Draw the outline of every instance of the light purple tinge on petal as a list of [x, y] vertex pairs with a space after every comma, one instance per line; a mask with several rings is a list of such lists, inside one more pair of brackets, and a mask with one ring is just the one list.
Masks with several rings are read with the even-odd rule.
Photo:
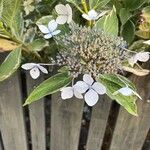
[[48, 39], [52, 38], [52, 34], [51, 33], [44, 35], [45, 40], [46, 39]]
[[36, 66], [36, 64], [34, 63], [28, 63], [24, 64], [20, 67], [26, 70], [29, 70]]
[[71, 87], [65, 87], [61, 89], [61, 97], [63, 100], [72, 98], [73, 96], [73, 88]]
[[33, 79], [37, 79], [40, 75], [40, 72], [38, 67], [35, 67], [30, 70], [30, 74]]
[[89, 106], [93, 106], [98, 102], [99, 98], [98, 94], [92, 89], [91, 89], [85, 94], [84, 99], [85, 97], [85, 101]]
[[88, 84], [86, 84], [86, 83], [82, 81], [78, 81], [74, 86], [74, 89], [80, 93], [82, 94], [86, 92], [89, 88]]
[[51, 33], [56, 30], [58, 25], [56, 21], [54, 20], [50, 21], [48, 24], [48, 28], [50, 32]]
[[94, 81], [92, 77], [90, 75], [86, 74], [83, 76], [83, 81], [89, 85], [92, 85]]
[[48, 74], [48, 73], [47, 69], [40, 65], [38, 65], [38, 67], [41, 71], [42, 72], [46, 74]]
[[92, 87], [98, 94], [102, 95], [106, 93], [106, 87], [102, 84], [98, 82], [95, 82], [92, 86]]
[[46, 26], [42, 25], [38, 25], [39, 28], [42, 33], [47, 34], [50, 32], [48, 28]]

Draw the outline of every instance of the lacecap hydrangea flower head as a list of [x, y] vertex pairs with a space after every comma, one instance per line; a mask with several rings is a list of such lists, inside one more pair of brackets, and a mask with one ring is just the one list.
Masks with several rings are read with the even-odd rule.
[[[73, 16], [73, 12], [71, 6], [68, 4], [64, 5], [59, 3], [55, 8], [57, 15], [56, 20], [50, 20], [47, 25], [38, 25], [39, 30], [43, 33], [43, 37], [47, 40], [53, 38], [57, 45], [58, 49], [56, 56], [50, 59], [50, 64], [34, 64], [33, 68], [27, 66], [30, 64], [28, 64], [21, 67], [25, 67], [30, 69], [30, 74], [35, 78], [39, 78], [39, 69], [44, 73], [48, 73], [42, 66], [50, 65], [57, 66], [61, 67], [58, 74], [45, 81], [31, 93], [25, 104], [29, 104], [33, 101], [37, 100], [37, 98], [32, 98], [40, 88], [42, 91], [45, 87], [43, 86], [51, 86], [54, 88], [47, 88], [53, 90], [42, 95], [44, 96], [53, 93], [60, 90], [62, 99], [69, 99], [74, 96], [79, 99], [84, 99], [86, 103], [90, 106], [92, 106], [96, 104], [100, 98], [101, 95], [107, 94], [110, 98], [115, 100], [121, 105], [130, 113], [137, 116], [136, 102], [136, 98], [142, 99], [137, 92], [135, 87], [128, 79], [123, 76], [125, 71], [127, 71], [141, 76], [149, 74], [149, 70], [144, 69], [139, 66], [138, 62], [145, 62], [149, 60], [149, 52], [140, 52], [138, 53], [127, 49], [127, 44], [125, 40], [121, 37], [112, 35], [106, 32], [102, 29], [96, 26], [96, 21], [101, 17], [109, 13], [108, 9], [99, 13], [92, 9], [88, 11], [86, 10], [84, 11], [75, 5], [79, 10], [82, 14], [83, 19], [87, 20], [89, 25], [80, 25], [74, 22], [72, 18]], [[69, 31], [63, 34], [60, 27], [64, 25], [68, 27]], [[82, 80], [79, 80], [78, 76], [82, 76]], [[134, 66], [139, 67], [138, 69], [135, 69]], [[71, 82], [72, 84], [68, 86]], [[38, 72], [38, 75], [35, 73]], [[86, 7], [84, 4], [84, 8]]]

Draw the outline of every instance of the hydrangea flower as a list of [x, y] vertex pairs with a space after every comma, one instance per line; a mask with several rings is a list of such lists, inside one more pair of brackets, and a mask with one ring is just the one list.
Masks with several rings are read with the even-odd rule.
[[107, 11], [105, 11], [99, 14], [94, 10], [93, 9], [89, 11], [88, 14], [82, 14], [82, 17], [89, 21], [96, 20], [101, 17], [107, 13]]
[[85, 101], [89, 106], [93, 106], [94, 105], [98, 102], [99, 96], [100, 95], [102, 95], [106, 93], [106, 87], [102, 84], [98, 82], [94, 82], [94, 80], [90, 75], [86, 74], [83, 77], [83, 81], [79, 81], [74, 85], [74, 89], [80, 93], [82, 94], [85, 93], [84, 97]]
[[117, 95], [119, 93], [125, 96], [128, 96], [135, 95], [141, 99], [142, 99], [138, 93], [137, 93], [133, 90], [127, 86], [125, 87], [124, 87], [120, 89], [113, 93], [113, 95]]
[[83, 98], [82, 94], [77, 91], [74, 87], [75, 86], [71, 87], [72, 86], [68, 87], [65, 87], [61, 89], [61, 96], [63, 100], [72, 98], [74, 96], [79, 99], [83, 99]]
[[26, 70], [30, 70], [30, 74], [33, 79], [37, 79], [40, 75], [40, 71], [46, 74], [48, 74], [48, 73], [47, 69], [40, 65], [35, 63], [25, 63], [27, 64], [23, 64], [21, 67]]
[[150, 55], [149, 57], [150, 52], [140, 52], [136, 54], [128, 60], [129, 64], [133, 67], [136, 62], [137, 64], [137, 61], [144, 62], [148, 61], [150, 57]]
[[45, 34], [44, 37], [45, 39], [49, 39], [58, 34], [62, 31], [58, 30], [56, 30], [58, 26], [57, 22], [54, 20], [53, 20], [48, 23], [48, 27], [44, 25], [38, 25], [39, 28], [42, 33]]
[[56, 20], [57, 23], [60, 24], [65, 24], [67, 21], [68, 25], [72, 20], [72, 9], [69, 4], [63, 5], [64, 4], [60, 4], [56, 5], [55, 9], [58, 15], [59, 15]]

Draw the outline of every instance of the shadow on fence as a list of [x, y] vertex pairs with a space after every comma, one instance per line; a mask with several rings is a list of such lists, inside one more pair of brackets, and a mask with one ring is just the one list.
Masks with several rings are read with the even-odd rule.
[[126, 112], [123, 108], [105, 96], [101, 98], [96, 106], [92, 108], [85, 107], [84, 101], [75, 99], [63, 101], [61, 100], [59, 92], [34, 103], [27, 107], [23, 108], [22, 105], [25, 98], [31, 91], [36, 86], [42, 81], [42, 77], [38, 80], [32, 80], [27, 74], [26, 78], [18, 72], [5, 81], [0, 83], [0, 130], [1, 134], [0, 139], [0, 150], [79, 150], [142, 150], [150, 150], [150, 143], [145, 139], [149, 139], [148, 132], [150, 128], [150, 105], [147, 101], [150, 97], [150, 76], [142, 77], [132, 77], [132, 79], [137, 86], [140, 94], [143, 98], [143, 101], [138, 100], [138, 112], [139, 116], [137, 117], [132, 116]]

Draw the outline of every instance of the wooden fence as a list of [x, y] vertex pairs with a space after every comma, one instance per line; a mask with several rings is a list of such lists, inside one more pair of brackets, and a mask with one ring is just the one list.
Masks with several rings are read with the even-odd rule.
[[[62, 101], [59, 92], [53, 95], [47, 97], [30, 105], [29, 107], [22, 107], [25, 97], [30, 93], [32, 89], [42, 81], [42, 78], [38, 80], [32, 80], [27, 74], [26, 78], [18, 72], [7, 80], [0, 83], [0, 150], [79, 150], [141, 150], [147, 138], [150, 127], [150, 103], [146, 102], [150, 99], [150, 76], [142, 77], [133, 77], [132, 79], [137, 86], [140, 94], [143, 98], [143, 101], [138, 100], [138, 117], [131, 116], [121, 107], [109, 99], [105, 96], [101, 98], [96, 106], [89, 108], [89, 119], [85, 120], [85, 112], [83, 108], [85, 108], [84, 101], [75, 99]], [[146, 150], [150, 150], [150, 146], [147, 146]]]

